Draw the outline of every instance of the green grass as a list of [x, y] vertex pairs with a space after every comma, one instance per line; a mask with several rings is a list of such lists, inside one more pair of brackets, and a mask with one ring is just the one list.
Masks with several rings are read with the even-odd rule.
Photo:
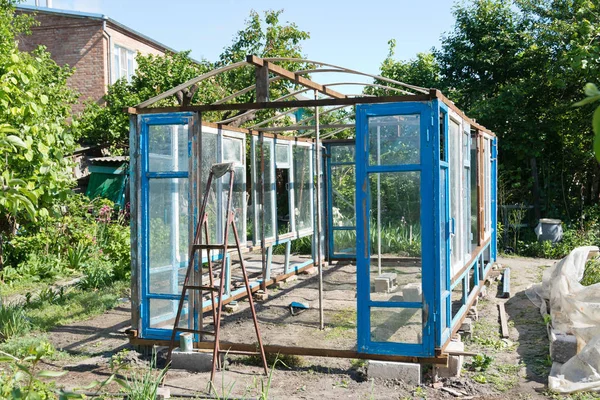
[[116, 281], [111, 286], [95, 291], [85, 291], [78, 289], [74, 289], [64, 294], [63, 298], [56, 301], [48, 302], [49, 301], [37, 302], [26, 309], [26, 314], [32, 325], [35, 330], [43, 331], [47, 331], [59, 325], [64, 325], [75, 321], [86, 320], [95, 316], [102, 314], [108, 310], [113, 308], [119, 304], [119, 299], [127, 295], [129, 287], [129, 282], [123, 281]]
[[25, 310], [21, 305], [5, 303], [0, 300], [0, 342], [4, 341], [16, 336], [21, 336], [26, 333], [32, 328], [25, 314]]

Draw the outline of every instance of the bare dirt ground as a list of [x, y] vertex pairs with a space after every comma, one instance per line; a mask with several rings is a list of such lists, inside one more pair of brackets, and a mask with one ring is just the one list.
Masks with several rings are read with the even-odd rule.
[[[477, 363], [470, 365], [471, 359], [466, 357], [462, 377], [443, 380], [445, 387], [459, 391], [464, 398], [487, 399], [543, 399], [552, 397], [545, 391], [548, 371], [548, 342], [544, 322], [537, 309], [524, 294], [526, 287], [541, 280], [541, 273], [554, 261], [511, 257], [499, 259], [500, 264], [511, 268], [512, 297], [505, 299], [497, 297], [497, 282], [488, 287], [488, 296], [478, 304], [479, 320], [474, 323], [474, 331], [466, 346], [466, 350], [491, 356], [491, 365], [484, 371], [477, 371]], [[328, 267], [324, 273], [326, 330], [318, 330], [318, 296], [316, 276], [300, 276], [298, 280], [271, 291], [269, 300], [257, 305], [260, 325], [265, 343], [297, 346], [350, 349], [355, 346], [356, 299], [353, 294], [355, 282], [354, 268], [351, 264]], [[289, 368], [279, 365], [272, 373], [268, 398], [307, 399], [354, 399], [455, 398], [451, 393], [432, 387], [430, 375], [426, 373], [421, 387], [406, 386], [402, 381], [369, 380], [364, 364], [356, 360], [315, 357], [303, 357], [286, 361], [295, 364]], [[129, 305], [124, 303], [121, 307], [91, 320], [57, 328], [50, 335], [51, 343], [73, 355], [52, 363], [53, 368], [62, 368], [72, 371], [58, 382], [68, 387], [80, 387], [91, 381], [104, 379], [110, 375], [109, 363], [112, 356], [129, 347], [124, 331], [129, 325]], [[241, 357], [229, 357], [229, 362], [225, 371], [219, 372], [215, 388], [209, 392], [209, 373], [194, 373], [178, 370], [169, 370], [166, 382], [172, 393], [198, 397], [217, 394], [222, 398], [256, 398], [263, 394], [269, 381], [257, 366], [250, 365], [251, 360]], [[240, 308], [225, 318], [222, 332], [226, 341], [253, 343], [255, 338], [251, 323], [247, 316], [247, 302], [240, 302]], [[504, 301], [509, 320], [510, 339], [501, 340], [497, 305]], [[121, 357], [138, 367], [147, 367], [149, 357], [131, 351]], [[293, 301], [308, 302], [312, 308], [297, 316], [291, 315], [287, 306]], [[118, 391], [116, 385], [107, 389]]]

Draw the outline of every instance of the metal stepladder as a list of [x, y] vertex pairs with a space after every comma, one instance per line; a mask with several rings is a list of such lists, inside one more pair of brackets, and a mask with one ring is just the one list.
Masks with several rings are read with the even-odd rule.
[[[188, 265], [172, 333], [166, 362], [170, 364], [173, 348], [174, 350], [177, 332], [187, 332], [196, 334], [214, 336], [214, 344], [211, 377], [213, 383], [216, 370], [221, 368], [219, 357], [223, 354], [257, 355], [261, 357], [265, 373], [268, 374], [268, 368], [263, 345], [260, 333], [250, 285], [240, 245], [239, 236], [234, 221], [235, 214], [232, 208], [232, 197], [235, 172], [232, 163], [219, 163], [211, 166], [200, 210], [194, 232], [194, 238], [190, 246]], [[225, 280], [231, 278], [227, 276], [225, 266], [229, 242], [229, 234], [230, 228], [233, 232], [237, 251], [244, 282], [258, 342], [258, 352], [222, 350], [219, 343], [220, 327], [222, 316], [222, 299], [224, 294]], [[226, 213], [223, 242], [219, 244], [209, 244], [209, 232], [207, 206], [213, 179], [219, 179], [227, 173], [230, 173]], [[188, 290], [206, 291], [210, 292], [212, 308], [214, 331], [185, 328], [179, 327], [182, 312]], [[209, 286], [203, 286], [200, 277], [200, 285], [190, 283], [195, 264], [196, 252], [199, 252], [199, 262], [203, 262], [202, 257], [206, 254], [208, 270]], [[213, 265], [218, 267], [220, 263], [220, 275], [219, 288], [215, 287], [213, 271]], [[220, 256], [214, 262], [210, 256], [213, 250], [219, 251]], [[215, 292], [218, 292], [218, 305], [216, 301]], [[201, 244], [203, 235], [205, 243]]]

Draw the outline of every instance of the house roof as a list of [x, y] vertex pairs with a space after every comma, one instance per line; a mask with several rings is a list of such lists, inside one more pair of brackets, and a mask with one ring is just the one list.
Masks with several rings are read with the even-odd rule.
[[17, 5], [15, 9], [27, 12], [33, 12], [57, 15], [74, 18], [83, 18], [101, 21], [105, 21], [113, 26], [141, 39], [152, 44], [157, 47], [173, 53], [177, 53], [179, 52], [137, 31], [126, 26], [103, 14], [66, 10], [28, 5]]

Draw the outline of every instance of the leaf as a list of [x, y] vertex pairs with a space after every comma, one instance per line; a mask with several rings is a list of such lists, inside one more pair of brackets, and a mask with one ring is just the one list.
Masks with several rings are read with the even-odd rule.
[[42, 104], [46, 105], [48, 102], [48, 96], [47, 96], [43, 94], [40, 96], [40, 100]]
[[596, 95], [598, 96], [588, 97], [578, 102], [573, 104], [573, 106], [579, 107], [580, 106], [586, 105], [597, 101], [600, 100], [600, 95]]
[[600, 92], [595, 84], [591, 83], [587, 83], [584, 88], [584, 91], [587, 96], [590, 97], [600, 96]]
[[58, 371], [42, 370], [37, 373], [38, 378], [39, 377], [46, 378], [54, 378], [63, 376], [69, 372], [65, 371]]
[[14, 63], [18, 63], [20, 60], [19, 56], [17, 54], [13, 53], [12, 55], [11, 53], [11, 59]]
[[599, 136], [600, 134], [600, 107], [597, 107], [593, 115], [592, 122], [593, 130], [596, 136]]
[[594, 152], [596, 158], [600, 163], [600, 135], [595, 135], [593, 144]]
[[25, 148], [27, 147], [24, 141], [20, 138], [14, 135], [10, 135], [5, 138], [6, 141], [14, 146]]

